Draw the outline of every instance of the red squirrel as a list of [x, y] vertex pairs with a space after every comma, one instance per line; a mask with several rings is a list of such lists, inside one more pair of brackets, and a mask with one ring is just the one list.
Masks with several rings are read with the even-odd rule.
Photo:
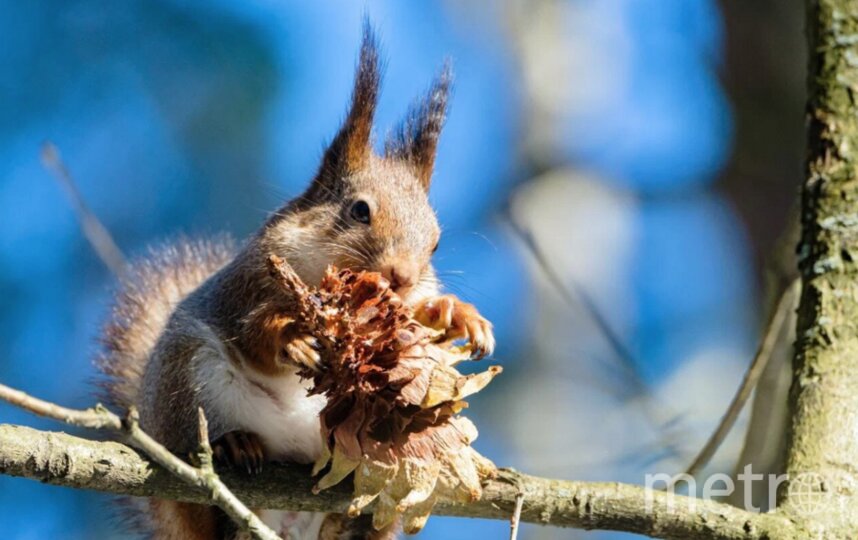
[[[372, 149], [372, 129], [380, 82], [378, 50], [372, 30], [366, 23], [349, 110], [336, 136], [325, 151], [318, 171], [305, 192], [270, 215], [259, 230], [236, 250], [226, 241], [176, 242], [135, 263], [120, 288], [103, 339], [106, 349], [99, 363], [105, 375], [108, 400], [118, 408], [137, 407], [142, 428], [178, 455], [186, 454], [196, 447], [197, 407], [204, 408], [217, 458], [254, 475], [267, 460], [312, 463], [323, 449], [318, 415], [325, 397], [306, 395], [310, 382], [296, 375], [299, 366], [318, 367], [319, 357], [313, 337], [290, 332], [289, 302], [273, 283], [266, 264], [270, 253], [287, 260], [304, 282], [317, 285], [328, 265], [381, 272], [423, 323], [446, 331], [450, 339], [468, 339], [478, 355], [490, 355], [495, 345], [491, 324], [471, 305], [441, 292], [430, 260], [439, 242], [440, 228], [427, 198], [440, 134], [445, 119], [451, 75], [446, 67], [386, 142], [382, 156]], [[214, 507], [151, 499], [141, 511], [150, 534], [161, 539], [235, 538], [239, 531]], [[323, 514], [259, 510], [264, 520], [285, 538], [389, 538], [392, 531], [372, 531], [365, 519], [349, 520]]]

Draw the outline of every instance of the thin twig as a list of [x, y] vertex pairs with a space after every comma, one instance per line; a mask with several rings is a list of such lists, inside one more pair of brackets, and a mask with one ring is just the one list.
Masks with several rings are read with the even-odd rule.
[[783, 292], [774, 310], [770, 316], [766, 329], [755, 356], [748, 369], [727, 410], [703, 447], [683, 474], [675, 476], [667, 487], [669, 489], [684, 477], [693, 476], [707, 465], [734, 425], [740, 413], [758, 382], [767, 365], [784, 324], [790, 311], [795, 309], [801, 286], [799, 279], [795, 279]]
[[53, 173], [65, 190], [71, 201], [84, 235], [102, 262], [115, 276], [120, 277], [125, 276], [127, 265], [125, 257], [108, 230], [91, 210], [85, 201], [71, 174], [63, 161], [57, 148], [53, 143], [47, 142], [42, 146], [41, 157], [44, 166]]
[[574, 280], [570, 279], [568, 284], [553, 268], [537, 241], [532, 232], [524, 228], [511, 216], [506, 216], [514, 232], [519, 238], [530, 253], [552, 286], [556, 288], [567, 303], [572, 306], [582, 305], [622, 364], [624, 368], [630, 375], [638, 392], [646, 392], [647, 388], [638, 371], [638, 365], [633, 355], [610, 325], [586, 290]]
[[68, 424], [86, 428], [122, 430], [122, 422], [120, 418], [100, 405], [86, 410], [76, 410], [63, 407], [34, 397], [13, 388], [0, 384], [0, 399], [39, 416], [55, 419]]
[[248, 531], [257, 540], [280, 540], [279, 535], [269, 528], [232, 493], [214, 472], [212, 461], [212, 451], [208, 441], [207, 423], [203, 411], [199, 409], [199, 422], [200, 446], [198, 451], [199, 467], [194, 467], [180, 459], [141, 429], [139, 425], [139, 415], [133, 406], [124, 420], [99, 404], [92, 408], [84, 410], [69, 409], [34, 397], [13, 388], [0, 384], [0, 399], [35, 414], [64, 422], [76, 426], [95, 429], [109, 429], [123, 434], [131, 445], [142, 450], [153, 460], [180, 479], [205, 491], [213, 504], [219, 507], [244, 530]]
[[[518, 223], [508, 211], [506, 217], [513, 231], [533, 258], [551, 285], [556, 289], [567, 304], [573, 307], [582, 305], [614, 352], [633, 384], [635, 395], [643, 398], [644, 416], [657, 431], [662, 431], [664, 426], [656, 417], [677, 418], [666, 403], [658, 402], [644, 381], [639, 371], [637, 361], [608, 322], [585, 289], [574, 280], [569, 280], [569, 285], [555, 270], [548, 260], [533, 234]], [[670, 440], [662, 440], [672, 454], [683, 457], [683, 453]]]
[[524, 499], [524, 494], [520, 492], [516, 495], [514, 510], [510, 520], [510, 540], [517, 540], [519, 526]]

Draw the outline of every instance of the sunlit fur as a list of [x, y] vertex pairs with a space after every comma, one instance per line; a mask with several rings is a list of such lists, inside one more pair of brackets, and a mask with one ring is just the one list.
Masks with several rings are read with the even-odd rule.
[[[341, 179], [337, 191], [330, 189], [323, 184], [314, 184], [304, 195], [275, 214], [263, 229], [260, 241], [268, 249], [285, 257], [307, 283], [318, 283], [328, 265], [381, 271], [386, 265], [413, 267], [417, 270], [415, 286], [402, 292], [407, 302], [414, 302], [438, 292], [434, 271], [430, 263], [432, 251], [439, 239], [440, 231], [435, 214], [422, 187], [408, 167], [399, 162], [371, 156], [365, 169]], [[371, 221], [369, 225], [357, 222], [349, 216], [349, 209], [356, 199], [366, 201], [371, 209]]]
[[[171, 248], [177, 255], [139, 264], [141, 281], [127, 285], [119, 295], [114, 319], [108, 326], [104, 370], [111, 378], [106, 387], [114, 405], [139, 407], [142, 427], [174, 452], [184, 454], [196, 447], [198, 406], [206, 411], [212, 440], [234, 429], [258, 434], [269, 459], [310, 462], [322, 452], [318, 414], [325, 401], [319, 396], [307, 397], [308, 382], [298, 378], [294, 365], [283, 361], [278, 348], [259, 345], [275, 342], [260, 331], [259, 313], [280, 312], [283, 295], [269, 275], [267, 263], [270, 253], [284, 257], [306, 283], [316, 285], [329, 265], [408, 275], [409, 281], [398, 290], [410, 304], [438, 294], [438, 283], [430, 261], [441, 231], [427, 197], [437, 140], [443, 121], [449, 77], [432, 87], [427, 106], [413, 110], [393, 149], [382, 158], [372, 152], [371, 133], [380, 77], [378, 55], [372, 31], [366, 26], [349, 114], [325, 153], [318, 172], [306, 192], [271, 215], [261, 229], [238, 250], [186, 247]], [[202, 507], [152, 499], [149, 510], [154, 535], [159, 538], [208, 538], [210, 529], [220, 527], [217, 511]], [[285, 512], [265, 512], [265, 520], [289, 537], [311, 540], [318, 535], [321, 517]], [[356, 199], [368, 202], [372, 214], [369, 224], [351, 219], [349, 210]], [[365, 538], [364, 533], [349, 533], [347, 527], [337, 538]]]

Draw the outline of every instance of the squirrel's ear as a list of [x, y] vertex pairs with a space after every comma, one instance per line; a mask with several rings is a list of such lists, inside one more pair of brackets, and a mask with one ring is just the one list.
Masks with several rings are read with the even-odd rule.
[[371, 150], [371, 133], [381, 77], [380, 72], [378, 48], [375, 34], [368, 20], [364, 20], [362, 44], [354, 84], [349, 113], [339, 131], [325, 152], [323, 160], [323, 172], [332, 170], [342, 173], [352, 172], [361, 168], [367, 163]]
[[385, 146], [385, 157], [403, 160], [409, 164], [426, 191], [428, 191], [434, 166], [438, 140], [446, 118], [448, 98], [452, 79], [452, 74], [449, 62], [447, 62], [423, 99], [413, 104], [406, 118], [387, 140]]

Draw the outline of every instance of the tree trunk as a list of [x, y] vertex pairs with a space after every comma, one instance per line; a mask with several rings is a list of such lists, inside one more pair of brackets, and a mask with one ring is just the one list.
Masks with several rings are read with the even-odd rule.
[[781, 493], [782, 511], [806, 524], [808, 539], [822, 533], [828, 536], [854, 537], [858, 528], [858, 503], [855, 499], [855, 475], [858, 465], [858, 267], [854, 261], [858, 256], [858, 174], [858, 107], [855, 94], [858, 83], [858, 0], [809, 0], [807, 27], [809, 50], [807, 175], [802, 192], [802, 235], [798, 250], [803, 289], [798, 315], [796, 351], [790, 400], [792, 423], [786, 463], [789, 479]]

